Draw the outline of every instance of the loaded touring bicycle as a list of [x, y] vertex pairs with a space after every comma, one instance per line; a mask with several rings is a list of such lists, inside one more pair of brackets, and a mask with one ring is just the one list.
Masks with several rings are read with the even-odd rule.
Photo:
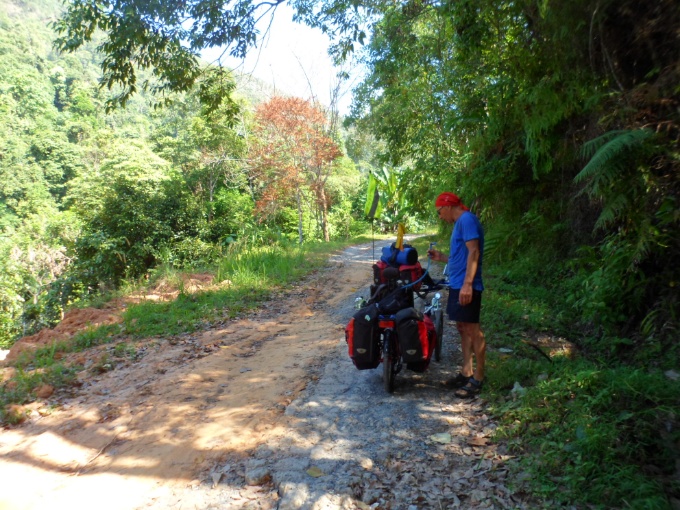
[[[428, 368], [433, 354], [436, 361], [441, 359], [443, 327], [443, 314], [440, 291], [445, 285], [444, 281], [434, 282], [418, 261], [417, 251], [411, 245], [405, 245], [400, 250], [394, 245], [383, 247], [381, 257], [373, 265], [373, 282], [370, 287], [370, 299], [358, 298], [354, 307], [358, 309], [345, 328], [345, 337], [349, 356], [358, 370], [376, 369], [381, 363], [385, 389], [391, 394], [394, 390], [396, 376], [403, 368], [416, 372], [424, 372]], [[417, 296], [426, 304], [421, 311], [415, 306]]]

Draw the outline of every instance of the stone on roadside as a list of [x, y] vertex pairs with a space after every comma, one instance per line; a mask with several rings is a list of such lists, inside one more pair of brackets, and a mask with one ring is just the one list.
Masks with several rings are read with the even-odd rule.
[[39, 398], [44, 399], [48, 398], [54, 393], [55, 389], [54, 387], [48, 384], [43, 384], [36, 389], [36, 396]]
[[279, 501], [278, 510], [299, 510], [307, 502], [309, 495], [307, 485], [303, 483], [299, 483], [285, 482], [279, 486], [279, 492], [281, 496], [281, 500]]
[[253, 486], [262, 485], [271, 480], [271, 472], [265, 461], [258, 459], [254, 459], [247, 462], [245, 473], [245, 480], [248, 485]]

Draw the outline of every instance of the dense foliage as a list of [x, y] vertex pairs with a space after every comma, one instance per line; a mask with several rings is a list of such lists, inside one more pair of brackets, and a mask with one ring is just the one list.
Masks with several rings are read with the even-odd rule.
[[407, 2], [385, 6], [363, 58], [370, 70], [355, 104], [356, 123], [386, 143], [384, 153], [393, 163], [406, 165], [409, 182], [406, 194], [424, 206], [436, 190], [456, 189], [485, 221], [489, 233], [488, 256], [507, 264], [512, 276], [555, 288], [566, 299], [565, 306], [591, 339], [589, 346], [602, 354], [626, 354], [627, 338], [643, 341], [646, 349], [635, 352], [645, 360], [650, 354], [671, 350], [662, 363], [676, 367], [679, 353], [676, 344], [680, 306], [677, 290], [680, 216], [678, 166], [680, 47], [677, 43], [680, 9], [675, 1], [661, 1], [650, 8], [646, 3], [580, 0], [572, 2], [497, 1]]
[[[356, 90], [354, 139], [348, 146], [350, 153], [369, 157], [353, 159], [370, 170], [383, 193], [382, 206], [390, 205], [392, 221], [427, 210], [433, 196], [442, 189], [455, 189], [482, 215], [489, 231], [488, 255], [506, 262], [520, 262], [514, 276], [557, 288], [596, 353], [625, 354], [626, 337], [646, 342], [651, 351], [673, 350], [672, 364], [679, 359], [674, 343], [680, 307], [675, 289], [680, 275], [674, 260], [678, 250], [678, 73], [680, 8], [671, 0], [662, 0], [650, 8], [642, 1], [580, 0], [558, 4], [532, 1], [424, 1], [347, 3], [343, 0], [291, 1], [299, 19], [323, 29], [336, 38], [335, 57], [343, 58], [367, 43], [356, 55], [368, 69], [367, 79]], [[67, 13], [58, 23], [60, 49], [74, 50], [91, 40], [97, 27], [106, 35], [99, 48], [107, 55], [103, 69], [105, 84], [123, 86], [122, 102], [130, 98], [138, 78], [135, 66], [152, 69], [161, 95], [197, 84], [203, 93], [215, 82], [198, 71], [195, 60], [201, 48], [222, 45], [239, 55], [258, 40], [253, 20], [270, 13], [277, 3], [243, 1], [212, 4], [194, 1], [179, 5], [161, 5], [133, 0], [112, 3], [70, 2]], [[204, 104], [213, 109], [217, 103], [201, 92]]]
[[[102, 57], [95, 50], [96, 40], [72, 53], [59, 53], [53, 49], [55, 33], [46, 27], [45, 19], [57, 20], [61, 6], [52, 0], [27, 4], [4, 0], [0, 1], [0, 201], [0, 346], [9, 346], [14, 339], [55, 323], [70, 304], [102, 291], [114, 289], [125, 280], [141, 278], [160, 263], [182, 268], [216, 263], [231, 243], [274, 241], [289, 237], [304, 240], [339, 238], [363, 230], [360, 175], [351, 160], [342, 156], [340, 134], [324, 125], [325, 111], [303, 99], [293, 101], [291, 116], [313, 110], [318, 118], [319, 137], [328, 147], [300, 167], [299, 197], [285, 193], [287, 183], [265, 178], [283, 170], [281, 161], [262, 161], [260, 130], [253, 122], [257, 105], [242, 96], [233, 78], [224, 73], [219, 84], [204, 80], [202, 90], [173, 96], [173, 102], [158, 110], [150, 107], [156, 100], [143, 93], [126, 99], [126, 108], [105, 112], [117, 94], [100, 87], [99, 68]], [[229, 93], [208, 107], [200, 103], [201, 93]], [[255, 208], [263, 199], [273, 206], [271, 211]], [[277, 151], [284, 160], [286, 151], [300, 150], [300, 144]], [[304, 218], [304, 229], [298, 230], [297, 218]], [[258, 112], [272, 112], [265, 102]]]

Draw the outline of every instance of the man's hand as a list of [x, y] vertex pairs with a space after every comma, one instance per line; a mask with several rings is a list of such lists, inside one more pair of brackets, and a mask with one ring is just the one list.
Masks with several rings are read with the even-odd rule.
[[472, 302], [473, 292], [473, 288], [471, 283], [464, 283], [459, 293], [459, 301], [460, 305], [465, 306]]
[[443, 261], [447, 260], [447, 258], [442, 252], [432, 249], [431, 249], [427, 251], [427, 254], [429, 258], [435, 261]]

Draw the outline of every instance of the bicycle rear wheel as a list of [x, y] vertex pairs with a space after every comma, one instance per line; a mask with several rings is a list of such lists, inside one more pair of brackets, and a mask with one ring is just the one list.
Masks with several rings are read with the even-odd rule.
[[385, 330], [383, 333], [383, 379], [385, 390], [389, 393], [393, 393], [395, 384], [395, 359], [396, 353], [394, 347], [394, 336], [392, 330]]

